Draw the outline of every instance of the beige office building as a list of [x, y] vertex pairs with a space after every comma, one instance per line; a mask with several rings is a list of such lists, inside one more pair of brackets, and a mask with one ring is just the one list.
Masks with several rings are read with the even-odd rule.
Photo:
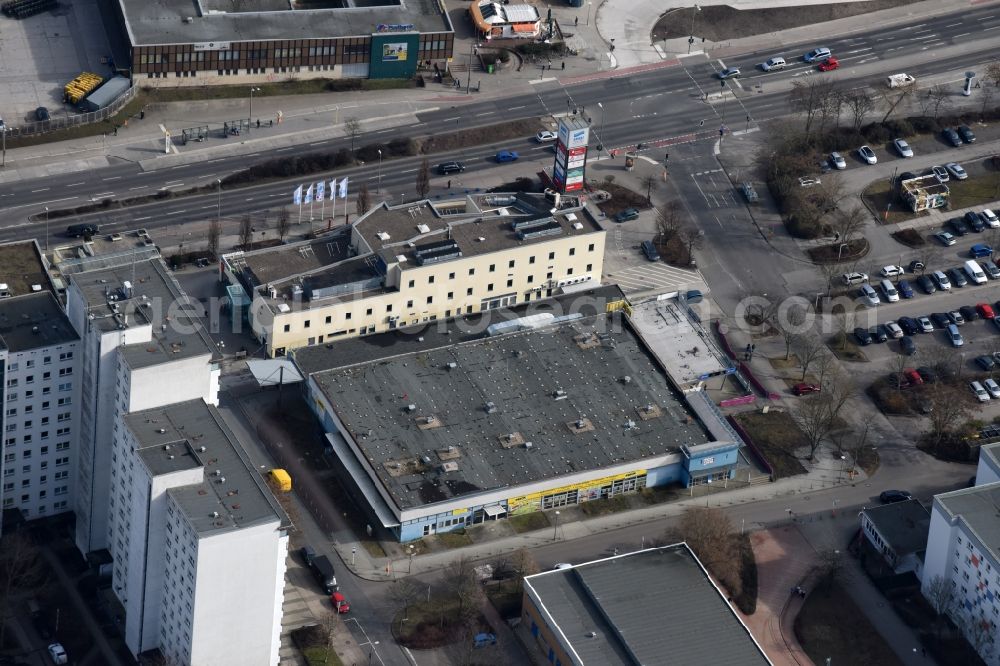
[[266, 346], [268, 356], [280, 356], [293, 349], [539, 300], [600, 281], [605, 243], [605, 232], [577, 197], [519, 193], [515, 194], [480, 194], [443, 202], [424, 201], [394, 206], [382, 203], [350, 225], [314, 239], [273, 248], [225, 255], [221, 264], [235, 305], [244, 299], [246, 309], [234, 308], [234, 317], [244, 314], [256, 337]]

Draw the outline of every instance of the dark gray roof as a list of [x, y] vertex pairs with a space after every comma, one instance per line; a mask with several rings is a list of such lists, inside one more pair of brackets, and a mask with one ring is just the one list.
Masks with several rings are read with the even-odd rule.
[[51, 292], [47, 291], [4, 299], [0, 299], [0, 345], [4, 346], [12, 352], [19, 352], [62, 344], [80, 339], [59, 303]]
[[[131, 368], [141, 368], [196, 356], [216, 354], [216, 348], [205, 332], [195, 312], [202, 307], [200, 303], [189, 298], [167, 271], [160, 259], [139, 260], [132, 264], [73, 274], [70, 278], [79, 288], [85, 299], [92, 324], [104, 331], [147, 325], [152, 326], [152, 341], [124, 346], [124, 356]], [[126, 293], [125, 283], [131, 284], [131, 292]]]
[[12, 296], [19, 296], [33, 293], [32, 288], [38, 284], [42, 290], [52, 290], [52, 284], [38, 246], [34, 240], [0, 243], [0, 284], [8, 284], [8, 290]]
[[203, 481], [197, 484], [172, 488], [169, 492], [184, 511], [194, 528], [201, 534], [230, 530], [271, 522], [279, 522], [286, 527], [290, 522], [276, 501], [257, 470], [251, 464], [241, 443], [222, 418], [217, 409], [201, 400], [192, 400], [124, 415], [125, 424], [135, 436], [139, 448], [138, 455], [154, 476], [185, 470], [203, 468]]
[[175, 44], [329, 38], [372, 35], [380, 24], [412, 24], [414, 31], [425, 33], [453, 32], [450, 23], [436, 0], [408, 0], [376, 6], [369, 2], [352, 2], [350, 8], [336, 8], [339, 3], [329, 2], [325, 5], [333, 9], [290, 10], [287, 3], [270, 0], [247, 0], [238, 4], [216, 0], [202, 0], [203, 12], [196, 11], [198, 3], [187, 0], [118, 0], [133, 45]]
[[653, 457], [679, 453], [681, 446], [707, 442], [707, 434], [639, 341], [619, 316], [603, 314], [537, 330], [509, 334], [312, 374], [315, 381], [399, 508], [408, 509], [488, 491], [597, 470]]
[[865, 509], [866, 514], [883, 538], [898, 556], [921, 552], [926, 550], [930, 519], [929, 511], [917, 500], [910, 500], [872, 507]]
[[577, 653], [580, 663], [601, 665], [668, 664], [672, 666], [748, 666], [772, 663], [685, 544], [649, 549], [530, 576], [524, 579], [528, 595], [535, 595], [543, 617], [565, 646]]
[[487, 337], [487, 326], [494, 323], [515, 319], [533, 314], [548, 312], [558, 316], [575, 312], [587, 317], [606, 312], [607, 303], [624, 300], [624, 294], [617, 285], [605, 285], [583, 291], [519, 305], [513, 308], [502, 308], [447, 321], [441, 320], [424, 325], [413, 326], [389, 332], [296, 349], [291, 354], [304, 375], [365, 362], [444, 347]]
[[971, 532], [975, 534], [990, 555], [994, 563], [1000, 561], [1000, 482], [988, 484], [937, 495], [934, 499], [936, 505], [940, 505], [950, 517], [960, 517]]

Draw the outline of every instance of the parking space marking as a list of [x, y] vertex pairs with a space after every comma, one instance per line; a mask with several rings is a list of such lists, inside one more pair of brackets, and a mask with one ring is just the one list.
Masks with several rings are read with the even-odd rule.
[[689, 285], [700, 280], [701, 276], [698, 272], [673, 267], [661, 262], [644, 265], [636, 265], [608, 273], [606, 277], [617, 284], [626, 292], [642, 291], [659, 288], [668, 289], [674, 289]]

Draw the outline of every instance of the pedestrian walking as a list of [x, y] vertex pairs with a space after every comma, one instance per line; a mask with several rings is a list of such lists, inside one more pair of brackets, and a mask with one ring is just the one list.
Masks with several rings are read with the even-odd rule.
[[450, 189], [451, 187], [451, 182], [450, 178], [447, 182], [447, 189]]
[[256, 121], [256, 127], [259, 129], [261, 125], [261, 123], [259, 117]]
[[578, 26], [579, 20], [578, 16], [577, 18], [576, 16], [574, 20], [574, 25], [577, 26]]
[[561, 64], [561, 69], [564, 70], [565, 70], [565, 64], [564, 60]]

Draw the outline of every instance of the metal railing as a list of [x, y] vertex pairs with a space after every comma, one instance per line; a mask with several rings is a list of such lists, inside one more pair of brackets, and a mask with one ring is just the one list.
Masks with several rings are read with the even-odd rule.
[[133, 85], [107, 106], [100, 110], [72, 115], [62, 118], [54, 118], [47, 120], [6, 127], [6, 139], [39, 135], [44, 133], [103, 121], [119, 111], [133, 99], [139, 90], [138, 86]]

